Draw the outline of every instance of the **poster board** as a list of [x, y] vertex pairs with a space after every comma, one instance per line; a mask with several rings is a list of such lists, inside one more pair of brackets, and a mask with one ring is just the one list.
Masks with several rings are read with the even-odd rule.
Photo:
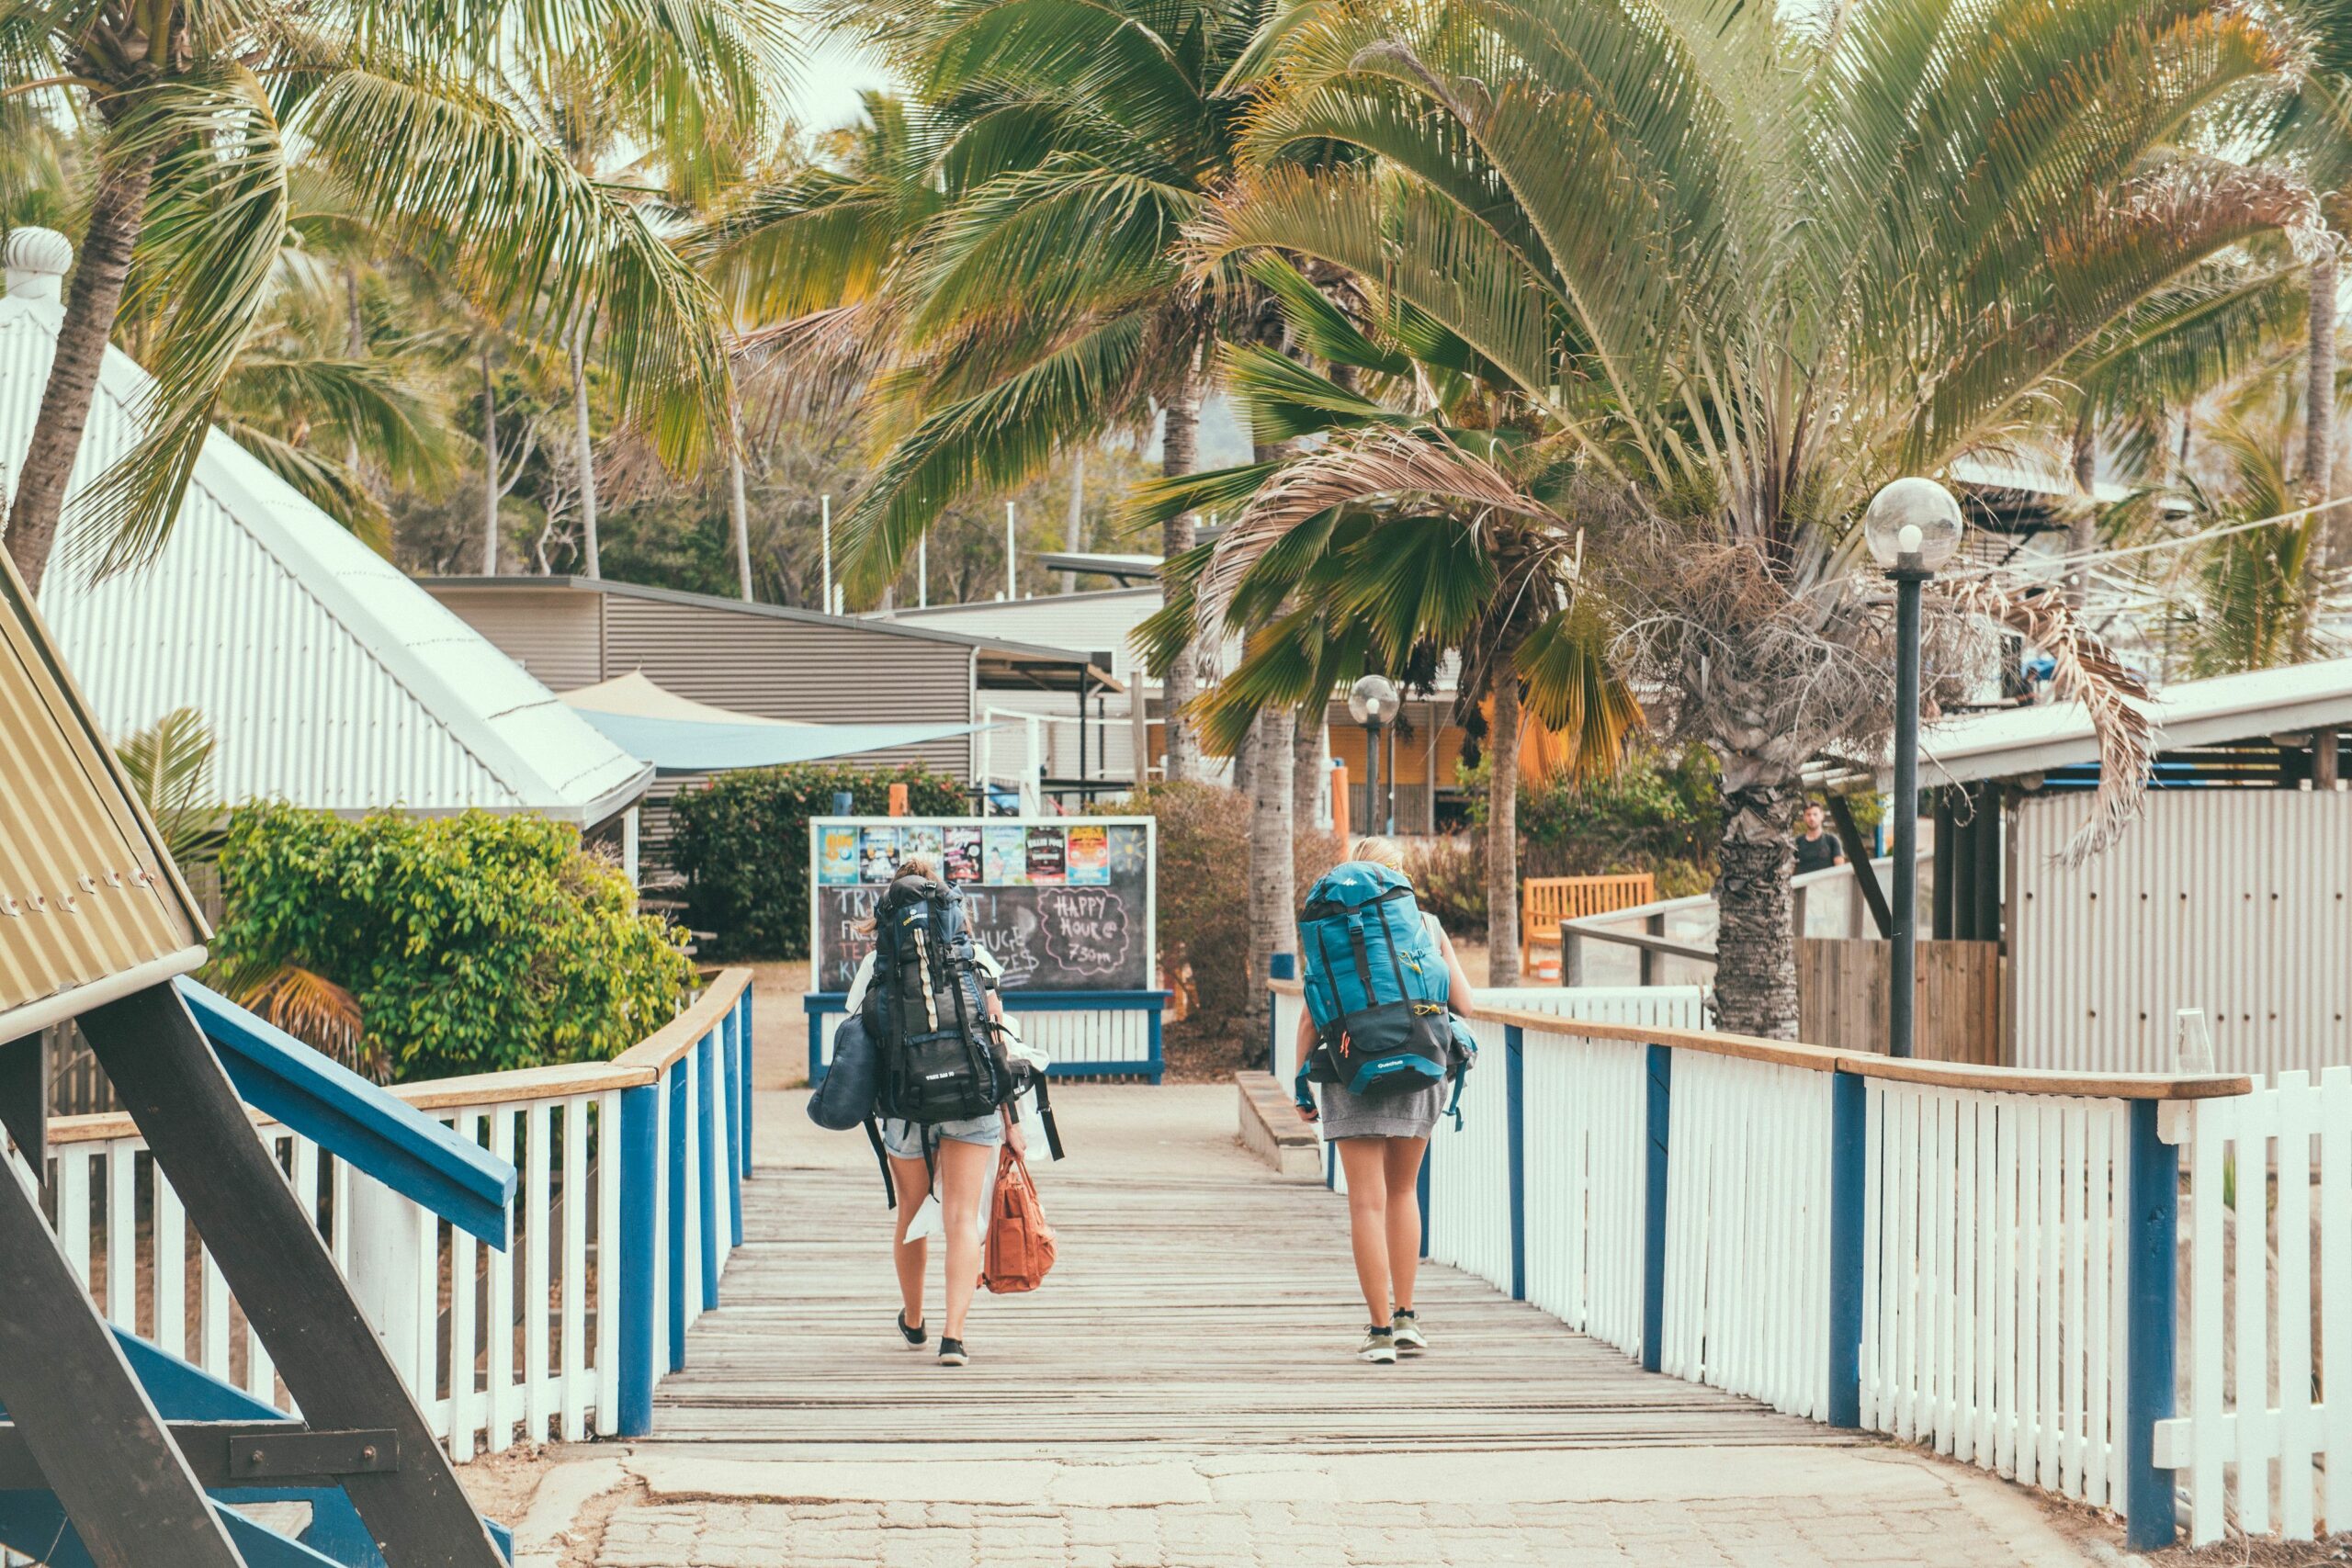
[[1004, 966], [1001, 985], [1006, 992], [1138, 992], [1156, 987], [1156, 823], [1148, 817], [1052, 818], [814, 818], [809, 827], [812, 991], [834, 994], [847, 989], [872, 938], [859, 930], [902, 860], [918, 854], [940, 868], [942, 878], [965, 892], [973, 936]]

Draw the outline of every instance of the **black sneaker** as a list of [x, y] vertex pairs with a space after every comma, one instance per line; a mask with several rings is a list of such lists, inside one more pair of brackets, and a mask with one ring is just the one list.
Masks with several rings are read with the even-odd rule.
[[928, 1337], [927, 1326], [922, 1325], [910, 1326], [907, 1324], [902, 1309], [897, 1316], [897, 1328], [909, 1348], [919, 1348], [927, 1343]]
[[969, 1359], [963, 1342], [959, 1339], [943, 1337], [939, 1344], [938, 1358], [939, 1364], [944, 1367], [962, 1367], [967, 1364]]

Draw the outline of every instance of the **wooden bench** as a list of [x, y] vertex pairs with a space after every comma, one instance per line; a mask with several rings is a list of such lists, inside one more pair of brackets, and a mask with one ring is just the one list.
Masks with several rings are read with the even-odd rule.
[[1521, 966], [1522, 973], [1532, 973], [1532, 948], [1536, 944], [1559, 945], [1561, 921], [1604, 914], [1652, 902], [1656, 899], [1655, 880], [1651, 873], [1617, 874], [1526, 878], [1522, 883], [1522, 906], [1521, 915]]

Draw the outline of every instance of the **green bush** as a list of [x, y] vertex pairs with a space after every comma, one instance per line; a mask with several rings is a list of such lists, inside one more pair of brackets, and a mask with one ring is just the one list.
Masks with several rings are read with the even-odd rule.
[[280, 804], [252, 804], [232, 813], [219, 861], [226, 913], [214, 947], [217, 973], [253, 979], [295, 966], [346, 989], [359, 1005], [368, 1047], [388, 1058], [395, 1079], [420, 1079], [614, 1056], [667, 1022], [682, 1006], [695, 976], [673, 926], [636, 910], [634, 892], [618, 868], [582, 849], [576, 829], [544, 818], [481, 814], [423, 819], [386, 813], [354, 821]]
[[679, 794], [673, 805], [673, 864], [687, 880], [687, 924], [714, 937], [702, 950], [711, 957], [808, 957], [809, 864], [808, 826], [811, 817], [831, 815], [836, 791], [853, 795], [855, 814], [881, 816], [888, 810], [890, 784], [907, 784], [911, 813], [920, 816], [954, 816], [969, 810], [966, 787], [949, 776], [917, 765], [865, 771], [840, 765], [803, 764], [718, 773], [707, 785]]

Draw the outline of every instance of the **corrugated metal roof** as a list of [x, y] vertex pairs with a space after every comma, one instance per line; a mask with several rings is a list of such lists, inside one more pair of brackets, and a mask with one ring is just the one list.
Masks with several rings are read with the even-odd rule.
[[107, 981], [153, 983], [201, 963], [205, 924], [150, 827], [133, 804], [103, 739], [97, 736], [8, 561], [0, 555], [0, 754], [7, 786], [0, 791], [0, 1041], [13, 1040], [106, 998]]
[[[603, 819], [641, 794], [652, 772], [576, 716], [490, 643], [217, 431], [208, 439], [172, 539], [153, 567], [91, 585], [62, 563], [44, 580], [41, 607], [107, 730], [124, 736], [184, 705], [202, 712], [218, 739], [219, 788], [229, 801], [270, 796], [345, 813], [391, 806], [417, 812], [530, 810], [584, 824]], [[62, 309], [47, 300], [0, 298], [0, 459], [12, 474], [36, 418]], [[126, 355], [109, 348], [74, 477], [78, 491], [136, 441], [134, 410], [151, 381]]]
[[[2352, 723], [2352, 658], [2177, 682], [2157, 694], [2145, 710], [2157, 727], [2156, 742], [2165, 749], [2182, 749], [2303, 729], [2315, 725]], [[2078, 701], [1970, 715], [1928, 725], [1921, 734], [1923, 785], [2004, 778], [2098, 761], [2098, 749], [2087, 713]]]

